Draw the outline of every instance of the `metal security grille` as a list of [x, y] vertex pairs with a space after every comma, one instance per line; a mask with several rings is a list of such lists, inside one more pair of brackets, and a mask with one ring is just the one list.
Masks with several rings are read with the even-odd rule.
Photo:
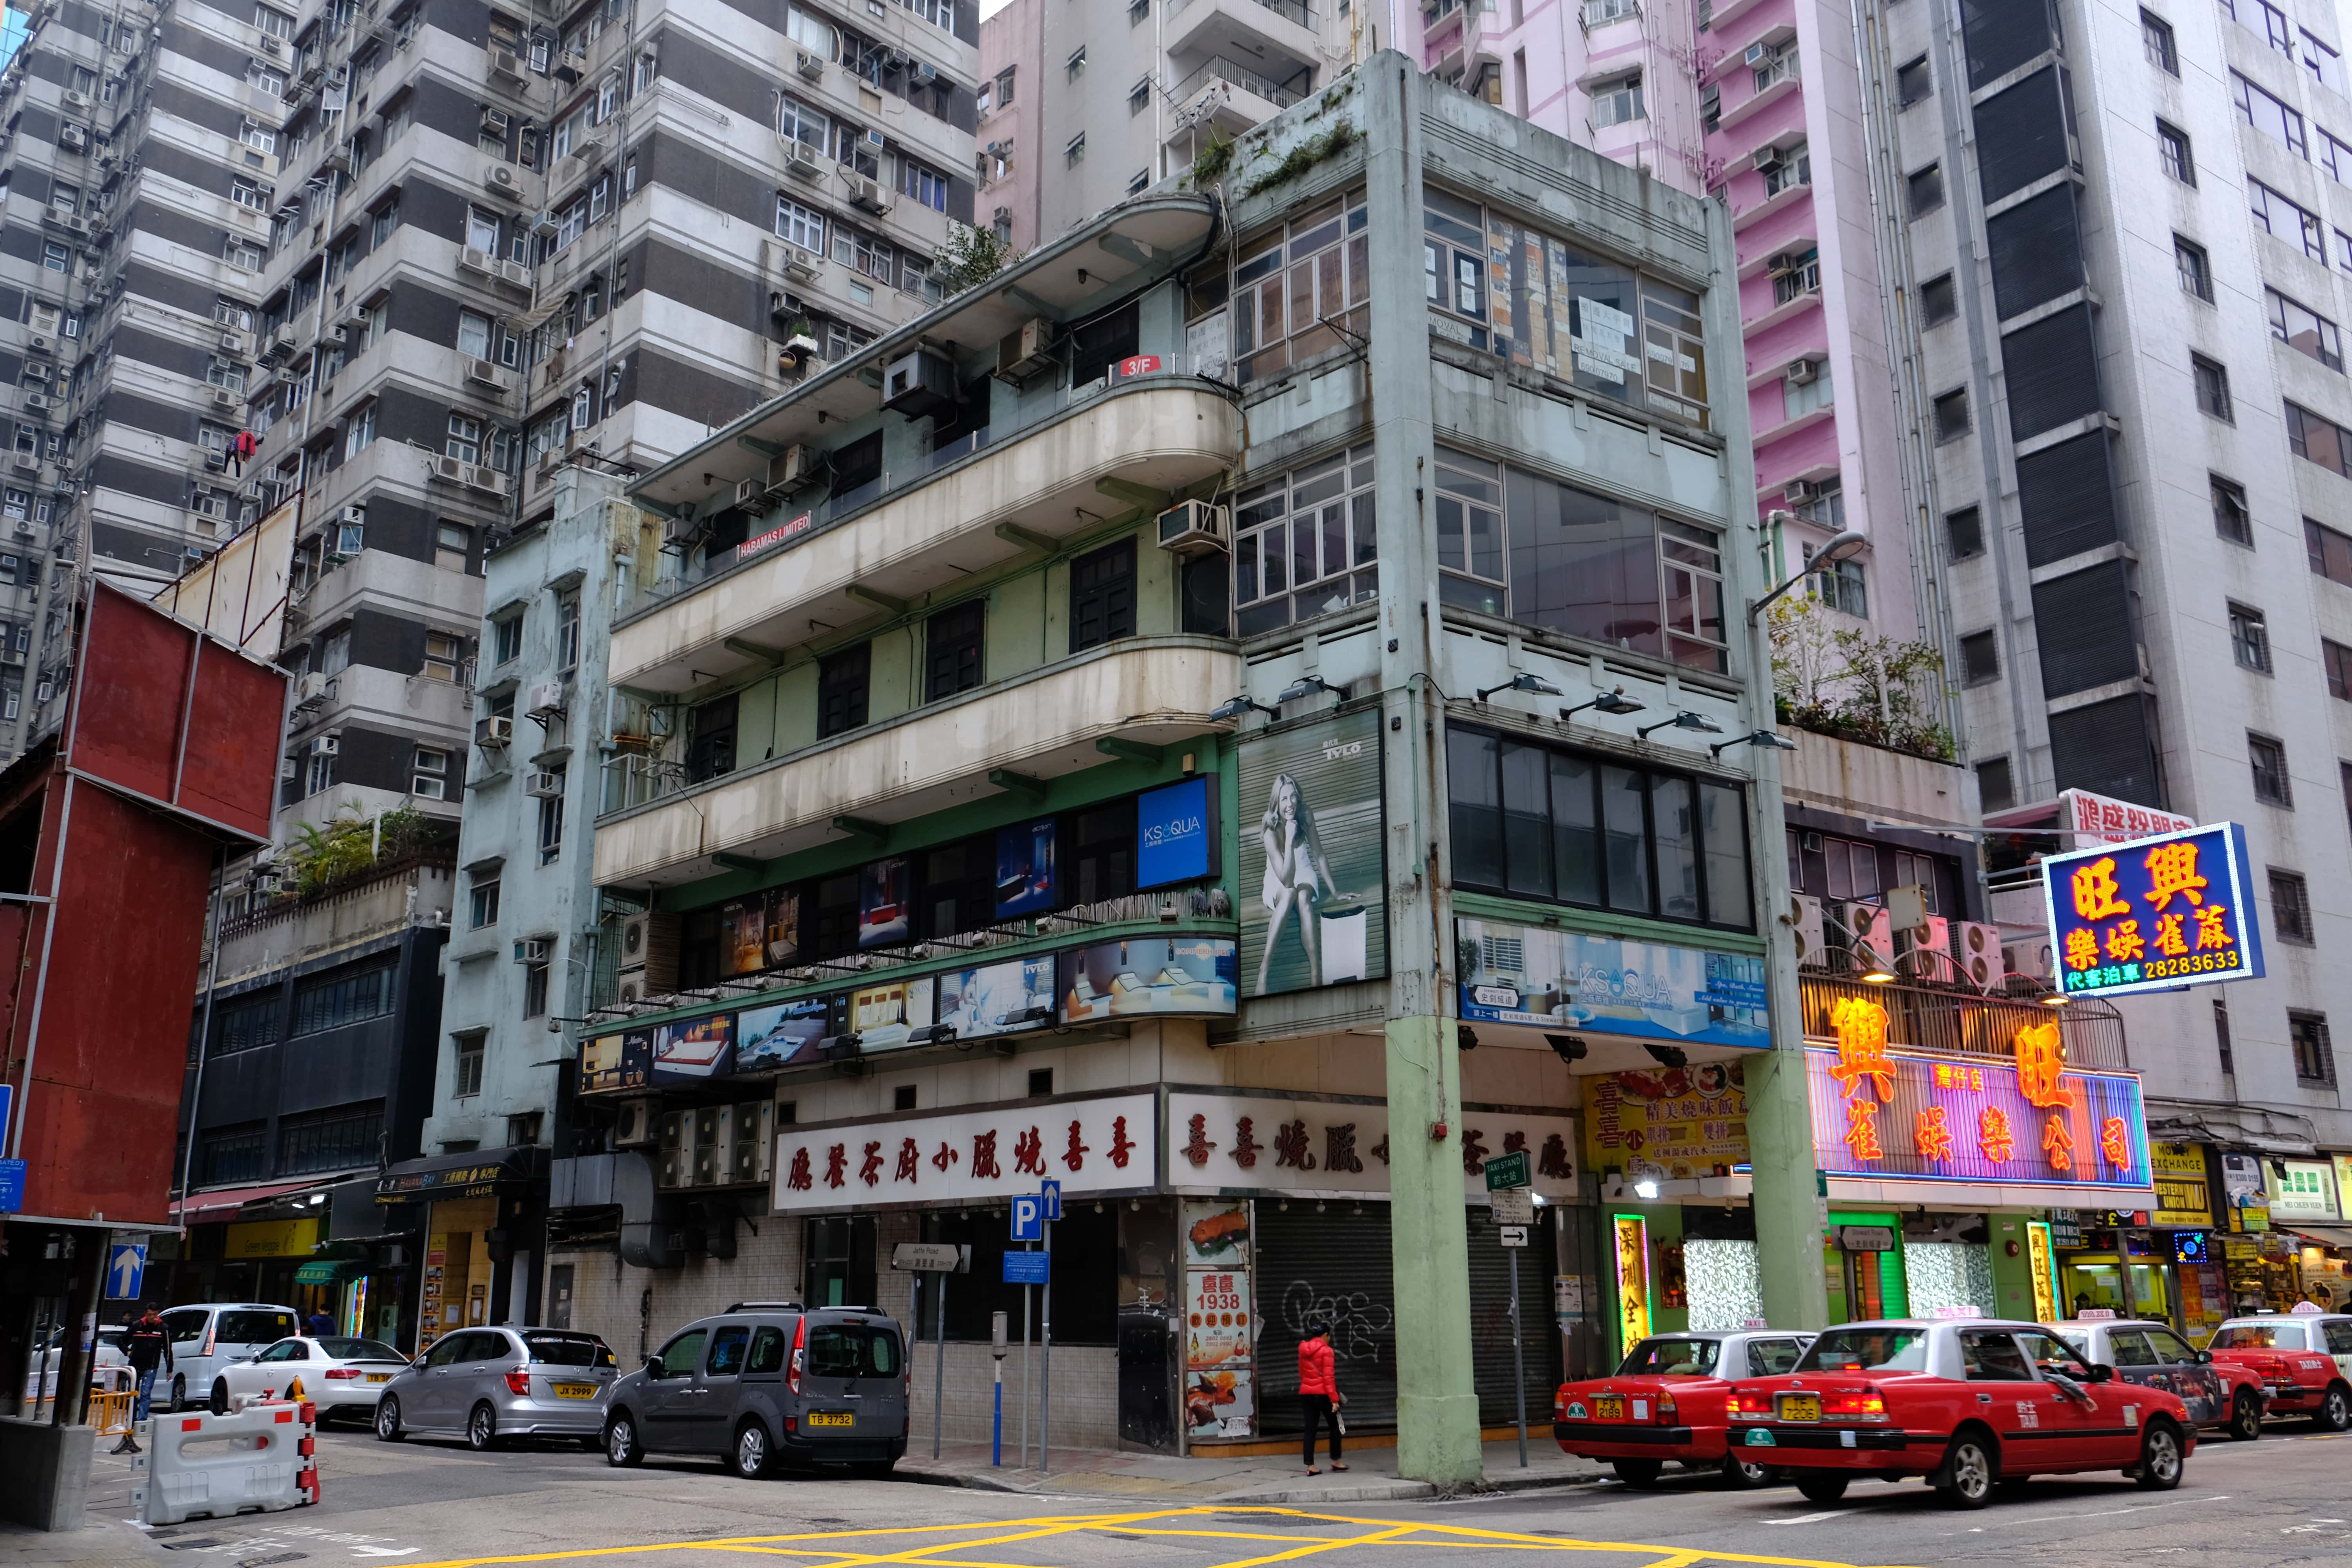
[[[1474, 1379], [1483, 1426], [1511, 1424], [1516, 1415], [1514, 1372], [1511, 1341], [1509, 1258], [1486, 1208], [1468, 1209], [1468, 1254]], [[1550, 1395], [1560, 1381], [1560, 1338], [1554, 1325], [1550, 1298], [1554, 1237], [1548, 1224], [1530, 1227], [1530, 1245], [1519, 1253], [1519, 1310], [1526, 1330], [1522, 1342], [1530, 1430], [1543, 1427], [1549, 1420]]]
[[2085, 301], [2003, 337], [2002, 354], [2007, 381], [2012, 440], [2020, 441], [2099, 411], [2101, 405], [2089, 304]]
[[2069, 165], [2071, 155], [2063, 71], [2053, 65], [1976, 106], [1973, 116], [1978, 141], [1979, 184], [1984, 202], [1990, 204]]
[[2025, 64], [2055, 46], [2057, 37], [2049, 0], [1965, 0], [1961, 7], [1963, 31], [1971, 88], [1979, 87]]
[[1397, 1353], [1389, 1209], [1386, 1204], [1330, 1205], [1321, 1212], [1312, 1201], [1293, 1200], [1286, 1210], [1276, 1200], [1261, 1199], [1255, 1204], [1257, 1270], [1254, 1288], [1260, 1321], [1256, 1384], [1261, 1433], [1297, 1434], [1304, 1428], [1297, 1400], [1297, 1345], [1308, 1322], [1318, 1317], [1330, 1327], [1337, 1377], [1350, 1427], [1392, 1426], [1396, 1421]]
[[2120, 537], [2109, 462], [2109, 437], [2104, 431], [2095, 431], [2047, 447], [2017, 460], [2020, 510], [2029, 565], [2036, 568], [2098, 548]]
[[1987, 235], [1998, 315], [2005, 321], [2083, 286], [2084, 275], [2074, 185], [2064, 183], [1988, 219]]
[[2123, 563], [2113, 561], [2033, 586], [2032, 595], [2044, 698], [2053, 699], [2137, 677], [2139, 668], [2138, 647]]
[[2128, 696], [2048, 716], [2056, 789], [2078, 788], [2151, 806], [2165, 806], [2147, 701], [2138, 696]]

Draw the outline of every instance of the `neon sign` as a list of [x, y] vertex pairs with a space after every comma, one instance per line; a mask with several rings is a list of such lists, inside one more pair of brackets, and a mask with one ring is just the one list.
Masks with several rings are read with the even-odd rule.
[[1811, 1044], [1805, 1051], [1817, 1165], [1824, 1173], [1885, 1179], [2069, 1185], [2091, 1188], [2145, 1188], [2151, 1172], [2139, 1078], [2128, 1072], [2079, 1071], [2065, 1064], [2058, 1043], [2037, 1037], [2020, 1043], [2018, 1062], [1957, 1062], [1888, 1052], [1884, 1058], [1886, 1092], [1881, 1093], [1877, 1070], [1854, 1078], [1843, 1049]]
[[2263, 977], [2264, 967], [2243, 830], [2236, 824], [2221, 824], [2045, 858], [2042, 864], [2045, 897], [2062, 990], [2068, 994], [2116, 994]]

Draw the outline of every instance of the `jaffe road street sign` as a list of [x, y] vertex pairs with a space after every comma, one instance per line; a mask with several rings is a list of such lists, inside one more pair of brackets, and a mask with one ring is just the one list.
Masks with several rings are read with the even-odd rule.
[[970, 1246], [950, 1244], [900, 1243], [894, 1247], [892, 1268], [896, 1270], [969, 1273]]
[[1484, 1166], [1486, 1186], [1489, 1192], [1513, 1188], [1524, 1188], [1531, 1185], [1530, 1157], [1525, 1150], [1488, 1156]]

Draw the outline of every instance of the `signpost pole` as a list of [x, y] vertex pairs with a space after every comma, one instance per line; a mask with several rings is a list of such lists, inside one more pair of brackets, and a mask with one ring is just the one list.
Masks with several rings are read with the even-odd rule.
[[1523, 1361], [1519, 1287], [1518, 1248], [1507, 1248], [1510, 1275], [1510, 1318], [1513, 1346], [1517, 1405], [1518, 1462], [1521, 1468], [1528, 1468], [1528, 1436], [1524, 1364]]
[[1003, 1363], [1007, 1352], [1007, 1314], [1002, 1311], [992, 1313], [992, 1353], [994, 1379], [992, 1443], [992, 1467], [1002, 1468], [1003, 1410]]
[[1026, 1468], [1029, 1450], [1031, 1390], [1033, 1385], [1031, 1344], [1034, 1285], [1024, 1284], [1023, 1300], [1024, 1351], [1021, 1452], [1022, 1468]]
[[[942, 1272], [938, 1275], [935, 1333], [934, 1435], [933, 1457], [936, 1461], [940, 1456], [943, 1391], [945, 1311], [948, 1275]], [[1524, 1428], [1524, 1414], [1522, 1410], [1522, 1425]]]
[[[1040, 1438], [1039, 1448], [1041, 1474], [1050, 1474], [1050, 1357], [1051, 1337], [1051, 1291], [1049, 1261], [1048, 1281], [1041, 1308], [1040, 1327]], [[1050, 1261], [1052, 1221], [1048, 1217], [1042, 1225], [1044, 1252]]]

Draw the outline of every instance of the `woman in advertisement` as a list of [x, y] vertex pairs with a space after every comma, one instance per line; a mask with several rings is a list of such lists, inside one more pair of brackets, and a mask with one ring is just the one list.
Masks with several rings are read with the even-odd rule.
[[1298, 784], [1289, 773], [1276, 774], [1260, 829], [1265, 864], [1261, 896], [1269, 916], [1255, 990], [1261, 996], [1266, 993], [1271, 966], [1287, 917], [1295, 912], [1312, 987], [1323, 984], [1320, 942], [1318, 928], [1318, 885], [1334, 901], [1341, 898]]

